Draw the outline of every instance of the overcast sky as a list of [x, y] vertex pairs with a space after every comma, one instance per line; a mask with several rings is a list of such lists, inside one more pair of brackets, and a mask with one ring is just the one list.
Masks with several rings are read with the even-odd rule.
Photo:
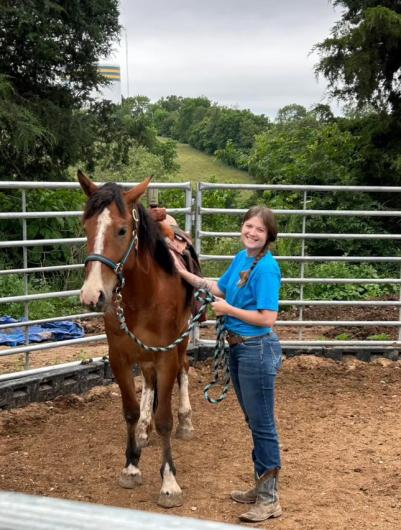
[[[325, 102], [326, 83], [324, 79], [316, 80], [313, 69], [317, 61], [316, 55], [310, 55], [313, 45], [328, 37], [333, 24], [340, 18], [340, 9], [335, 10], [329, 0], [120, 0], [120, 22], [124, 27], [120, 48], [115, 55], [122, 69], [122, 94], [127, 96], [125, 36], [128, 44], [129, 95], [146, 95], [153, 101], [171, 94], [190, 97], [203, 95], [219, 104], [242, 109], [248, 108], [255, 113], [268, 115], [273, 118], [279, 108], [290, 103], [297, 103], [309, 107], [315, 103]], [[338, 107], [333, 103], [333, 111], [339, 112]]]

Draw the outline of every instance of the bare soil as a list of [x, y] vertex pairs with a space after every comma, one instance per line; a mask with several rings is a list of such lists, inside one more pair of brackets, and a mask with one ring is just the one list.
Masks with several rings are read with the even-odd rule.
[[[341, 363], [308, 355], [285, 360], [277, 382], [277, 412], [282, 449], [281, 500], [284, 512], [281, 518], [256, 525], [261, 528], [335, 530], [399, 529], [401, 525], [401, 427], [400, 419], [401, 363], [380, 358], [369, 364], [350, 358]], [[150, 446], [143, 451], [141, 462], [144, 484], [134, 490], [124, 490], [117, 485], [117, 477], [124, 463], [125, 433], [118, 387], [112, 386], [93, 390], [82, 397], [71, 396], [0, 413], [0, 489], [160, 512], [164, 510], [156, 505], [160, 484], [160, 450], [157, 435], [153, 433]], [[251, 441], [233, 392], [219, 405], [210, 405], [203, 398], [203, 387], [210, 379], [211, 366], [198, 364], [191, 372], [191, 390], [195, 436], [190, 442], [173, 439], [173, 447], [178, 479], [185, 496], [184, 506], [171, 509], [168, 513], [234, 523], [244, 507], [229, 500], [230, 489], [252, 485]]]

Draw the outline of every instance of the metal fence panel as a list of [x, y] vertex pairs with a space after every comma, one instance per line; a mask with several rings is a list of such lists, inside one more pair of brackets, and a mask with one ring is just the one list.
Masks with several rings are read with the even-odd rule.
[[[346, 348], [399, 348], [401, 344], [400, 334], [398, 340], [366, 341], [339, 341], [303, 340], [303, 330], [317, 325], [322, 326], [342, 325], [359, 327], [376, 326], [395, 327], [401, 332], [400, 321], [329, 321], [324, 322], [314, 321], [305, 322], [305, 308], [316, 306], [365, 306], [400, 307], [401, 300], [366, 300], [309, 300], [305, 298], [306, 285], [319, 284], [367, 285], [372, 284], [382, 285], [401, 285], [401, 277], [383, 278], [331, 278], [307, 277], [306, 265], [310, 263], [390, 263], [397, 264], [401, 262], [401, 255], [387, 256], [318, 256], [307, 255], [306, 242], [310, 240], [329, 239], [356, 240], [401, 240], [401, 234], [332, 233], [328, 234], [307, 232], [307, 219], [332, 216], [340, 218], [351, 217], [367, 218], [372, 217], [401, 217], [401, 211], [340, 210], [308, 209], [308, 194], [315, 192], [389, 193], [401, 194], [401, 187], [316, 186], [286, 185], [212, 184], [200, 183], [197, 188], [195, 202], [193, 200], [191, 183], [152, 183], [149, 187], [164, 190], [173, 190], [184, 194], [184, 208], [167, 209], [172, 214], [179, 213], [185, 215], [185, 229], [190, 232], [195, 224], [194, 243], [202, 261], [228, 261], [234, 256], [205, 254], [202, 250], [202, 243], [208, 239], [219, 237], [238, 237], [238, 231], [212, 231], [203, 229], [205, 216], [223, 215], [229, 218], [241, 216], [247, 210], [231, 208], [222, 209], [203, 206], [205, 194], [209, 191], [227, 190], [246, 191], [297, 192], [301, 194], [300, 209], [275, 209], [275, 214], [279, 217], [283, 215], [300, 218], [302, 231], [279, 233], [281, 239], [299, 241], [301, 252], [297, 255], [277, 255], [278, 262], [299, 263], [299, 276], [283, 278], [283, 284], [294, 284], [299, 286], [299, 299], [281, 301], [281, 305], [291, 305], [299, 310], [299, 319], [289, 321], [281, 320], [277, 323], [280, 328], [293, 326], [299, 329], [298, 340], [283, 341], [284, 345], [301, 348], [337, 345]], [[70, 318], [96, 318], [96, 313], [84, 313], [77, 315], [53, 315], [47, 318], [33, 320], [29, 318], [29, 304], [36, 300], [77, 296], [78, 290], [55, 291], [48, 293], [29, 293], [28, 280], [31, 274], [82, 270], [83, 263], [61, 263], [57, 265], [28, 267], [28, 249], [45, 245], [51, 249], [55, 245], [83, 245], [85, 239], [74, 234], [67, 238], [31, 240], [27, 237], [29, 221], [40, 218], [47, 219], [62, 217], [80, 217], [81, 211], [27, 211], [27, 195], [32, 190], [52, 190], [79, 189], [79, 183], [51, 182], [0, 182], [0, 190], [18, 190], [21, 195], [21, 212], [1, 212], [0, 221], [13, 220], [20, 222], [22, 238], [14, 241], [7, 240], [0, 242], [0, 249], [21, 248], [21, 267], [0, 271], [0, 278], [11, 274], [20, 275], [24, 282], [24, 294], [5, 296], [0, 291], [0, 303], [23, 303], [26, 322], [18, 324], [26, 328], [30, 325]], [[25, 345], [1, 350], [0, 356], [25, 353], [25, 366], [29, 369], [29, 353], [70, 344], [78, 344], [90, 341], [104, 340], [104, 335], [66, 341], [31, 345], [27, 343], [27, 336]], [[198, 331], [194, 338], [195, 346], [202, 346], [209, 341], [200, 341]], [[121, 183], [124, 188], [131, 188], [133, 183]], [[0, 330], [15, 326], [0, 325]]]

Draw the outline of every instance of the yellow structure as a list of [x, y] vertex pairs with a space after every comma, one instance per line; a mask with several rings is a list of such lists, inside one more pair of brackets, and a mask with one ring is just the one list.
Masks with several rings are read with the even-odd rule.
[[120, 81], [121, 79], [120, 66], [113, 66], [99, 65], [98, 68], [99, 73], [100, 73], [107, 79]]

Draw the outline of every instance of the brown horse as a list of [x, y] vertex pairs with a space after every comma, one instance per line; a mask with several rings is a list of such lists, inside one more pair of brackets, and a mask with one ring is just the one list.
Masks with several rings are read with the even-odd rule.
[[[109, 350], [110, 363], [121, 392], [123, 409], [128, 431], [126, 454], [126, 462], [119, 479], [119, 484], [126, 488], [133, 488], [142, 483], [142, 475], [138, 466], [142, 448], [147, 445], [153, 412], [156, 429], [162, 440], [163, 453], [161, 469], [162, 485], [158, 502], [163, 508], [182, 505], [182, 492], [175, 478], [176, 472], [171, 450], [171, 435], [173, 424], [171, 399], [174, 382], [178, 380], [179, 392], [179, 403], [177, 436], [188, 439], [192, 434], [191, 409], [188, 393], [188, 363], [186, 355], [187, 339], [168, 352], [149, 352], [137, 345], [120, 326], [122, 321], [117, 317], [118, 307], [122, 308], [127, 327], [147, 345], [156, 346], [166, 346], [173, 342], [186, 328], [190, 317], [192, 292], [182, 281], [175, 268], [174, 263], [159, 227], [138, 201], [148, 186], [150, 179], [125, 192], [116, 183], [108, 183], [98, 188], [88, 177], [78, 170], [79, 182], [88, 199], [83, 217], [89, 255], [86, 260], [86, 276], [81, 292], [81, 302], [92, 309], [103, 311]], [[138, 405], [132, 368], [134, 363], [140, 363], [143, 379], [141, 401]]]

